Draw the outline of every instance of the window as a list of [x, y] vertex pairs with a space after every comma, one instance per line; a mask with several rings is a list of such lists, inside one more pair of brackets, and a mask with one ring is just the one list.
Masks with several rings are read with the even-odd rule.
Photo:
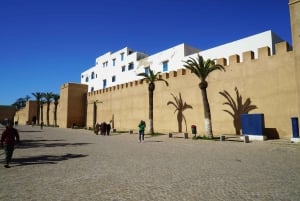
[[112, 76], [112, 82], [115, 82], [116, 80], [116, 76]]
[[121, 61], [125, 60], [124, 59], [124, 53], [122, 53], [120, 54], [121, 58]]
[[107, 67], [108, 65], [108, 61], [107, 61], [103, 63], [103, 67]]
[[134, 68], [134, 63], [129, 63], [128, 68], [128, 70], [133, 70]]
[[103, 88], [106, 88], [107, 82], [105, 78], [103, 81]]
[[89, 78], [87, 76], [85, 80], [87, 83], [89, 80]]
[[125, 72], [126, 68], [126, 66], [122, 66], [122, 72]]
[[113, 65], [114, 67], [116, 63], [116, 59], [111, 60], [113, 61]]
[[164, 61], [163, 64], [163, 72], [169, 71], [168, 70], [168, 61]]
[[95, 74], [96, 73], [92, 72], [91, 77], [91, 79], [94, 79], [95, 78]]
[[145, 67], [145, 72], [148, 76], [150, 72], [150, 67]]

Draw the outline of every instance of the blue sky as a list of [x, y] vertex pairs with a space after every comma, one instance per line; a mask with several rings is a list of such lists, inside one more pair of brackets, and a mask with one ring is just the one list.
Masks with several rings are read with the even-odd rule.
[[290, 18], [289, 13], [288, 0], [276, 1], [272, 0], [245, 0], [241, 1], [235, 0], [175, 0], [171, 1], [163, 0], [139, 1], [133, 0], [0, 0], [0, 61], [1, 77], [0, 82], [1, 86], [0, 105], [11, 105], [19, 98], [23, 98], [29, 95], [34, 100], [32, 93], [39, 92], [50, 92], [59, 94], [61, 85], [70, 82], [80, 83], [81, 73], [94, 65], [97, 57], [109, 51], [116, 51], [125, 47], [144, 52], [150, 55], [179, 44], [184, 43], [203, 50], [227, 43], [265, 31], [272, 30], [283, 39], [291, 44]]

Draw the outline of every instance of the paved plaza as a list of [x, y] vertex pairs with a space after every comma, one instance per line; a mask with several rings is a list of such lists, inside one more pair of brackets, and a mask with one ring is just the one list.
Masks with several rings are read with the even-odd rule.
[[[300, 144], [293, 144], [286, 140], [270, 140], [262, 142], [243, 143], [236, 138], [227, 138], [225, 142], [217, 141], [184, 139], [180, 137], [170, 138], [166, 135], [151, 137], [147, 136], [144, 143], [139, 143], [137, 134], [124, 133], [107, 136], [94, 135], [92, 131], [80, 129], [64, 129], [45, 127], [42, 131], [39, 127], [23, 126], [18, 126], [22, 142], [15, 151], [11, 168], [0, 167], [0, 201], [7, 201], [153, 201], [225, 201], [261, 200], [265, 201], [274, 200], [279, 201], [300, 200]], [[0, 150], [0, 158], [2, 165], [4, 157], [3, 150]], [[0, 130], [2, 134], [3, 126]]]

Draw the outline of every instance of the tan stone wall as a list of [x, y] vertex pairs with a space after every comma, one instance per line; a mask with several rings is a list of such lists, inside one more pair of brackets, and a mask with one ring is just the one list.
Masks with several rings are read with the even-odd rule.
[[68, 83], [61, 86], [60, 101], [58, 107], [58, 125], [63, 128], [70, 128], [74, 122], [76, 126], [85, 126], [86, 118], [86, 106], [87, 104], [86, 99], [88, 87], [87, 85], [72, 83]]
[[11, 120], [12, 121], [14, 120], [14, 116], [16, 112], [16, 110], [14, 106], [0, 106], [0, 123], [5, 119]]
[[[53, 102], [51, 102], [49, 106], [49, 126], [53, 126], [54, 124], [54, 107], [55, 107]], [[47, 105], [45, 102], [43, 105], [43, 111], [44, 112], [39, 114], [41, 115], [43, 114], [43, 117], [41, 117], [41, 121], [42, 119], [44, 123], [44, 125], [47, 125]]]
[[[293, 49], [295, 64], [294, 69], [295, 67], [295, 73], [294, 75], [297, 82], [297, 92], [296, 90], [298, 102], [300, 102], [300, 78], [299, 80], [300, 74], [300, 0], [289, 0], [289, 5], [290, 9], [291, 29], [292, 37]], [[298, 113], [298, 115], [296, 116], [300, 117], [300, 104], [298, 104], [298, 109], [297, 107]]]
[[26, 104], [26, 106], [20, 110], [16, 112], [15, 117], [14, 115], [14, 119], [16, 122], [17, 120], [19, 124], [23, 125], [27, 124], [31, 124], [31, 122], [34, 116], [36, 116], [36, 106], [37, 102], [35, 101], [27, 101]]
[[[259, 108], [249, 113], [264, 113], [265, 117], [265, 124], [266, 128], [271, 128], [279, 133], [280, 137], [289, 137], [291, 132], [290, 117], [297, 115], [296, 79], [294, 79], [294, 65], [293, 52], [287, 51], [288, 47], [285, 42], [276, 46], [276, 55], [269, 57], [269, 48], [260, 48], [258, 59], [253, 59], [253, 52], [248, 52], [244, 53], [244, 61], [239, 64], [239, 58], [234, 55], [230, 58], [229, 65], [225, 66], [227, 72], [213, 72], [208, 79], [209, 86], [207, 91], [211, 109], [212, 116], [213, 130], [215, 134], [234, 134], [233, 118], [222, 110], [225, 109], [231, 109], [222, 104], [227, 100], [218, 93], [226, 89], [235, 100], [235, 93], [234, 88], [237, 87], [244, 100], [251, 97], [252, 103]], [[148, 98], [147, 83], [143, 82], [136, 81], [124, 84], [102, 90], [95, 91], [88, 94], [87, 123], [87, 127], [92, 127], [94, 120], [94, 102], [98, 99], [96, 114], [96, 118], [97, 122], [108, 121], [114, 117], [114, 127], [119, 130], [128, 130], [132, 129], [136, 130], [138, 122], [143, 118], [149, 125], [148, 118]], [[176, 113], [174, 113], [175, 107], [166, 105], [168, 101], [174, 101], [171, 93], [177, 96], [181, 93], [182, 99], [188, 104], [192, 105], [193, 109], [189, 109], [184, 111], [187, 123], [187, 131], [191, 133], [190, 125], [195, 124], [198, 128], [198, 133], [204, 134], [204, 122], [202, 100], [201, 92], [198, 86], [200, 80], [188, 70], [180, 70], [166, 74], [162, 74], [163, 78], [169, 82], [169, 88], [162, 82], [156, 82], [156, 87], [154, 95], [154, 128], [156, 132], [164, 132], [177, 131], [178, 126]], [[222, 61], [226, 63], [225, 58], [218, 61]], [[184, 123], [183, 127], [185, 131]]]

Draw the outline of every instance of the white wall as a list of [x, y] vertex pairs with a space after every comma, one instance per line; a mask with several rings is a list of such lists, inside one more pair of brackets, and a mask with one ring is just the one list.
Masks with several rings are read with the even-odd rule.
[[275, 41], [273, 41], [273, 34], [271, 30], [254, 35], [235, 41], [200, 52], [200, 55], [205, 59], [211, 59], [226, 58], [229, 63], [229, 56], [237, 54], [240, 56], [240, 61], [242, 62], [243, 61], [242, 54], [243, 52], [250, 51], [250, 50], [254, 52], [254, 57], [257, 58], [258, 52], [258, 48], [265, 47], [269, 47], [271, 51], [270, 51], [273, 55], [274, 51], [274, 44], [272, 43], [277, 43], [283, 41], [278, 39]]
[[[235, 41], [203, 51], [185, 44], [180, 44], [152, 55], [148, 56], [140, 52], [136, 52], [126, 47], [113, 53], [111, 51], [96, 58], [96, 65], [83, 72], [81, 75], [81, 84], [89, 84], [89, 92], [93, 86], [94, 90], [103, 89], [103, 80], [106, 79], [107, 83], [106, 87], [109, 87], [135, 80], [142, 79], [142, 77], [137, 76], [137, 74], [145, 71], [145, 67], [149, 67], [156, 72], [164, 73], [163, 70], [163, 62], [168, 60], [168, 71], [175, 71], [183, 67], [183, 61], [187, 60], [190, 57], [195, 58], [198, 53], [206, 59], [210, 58], [211, 59], [226, 58], [229, 63], [229, 56], [237, 54], [240, 56], [240, 60], [243, 61], [242, 54], [248, 51], [253, 51], [256, 59], [257, 57], [258, 48], [269, 46], [271, 53], [274, 53], [274, 44], [283, 40], [278, 37], [270, 30]], [[128, 63], [134, 63], [134, 70], [128, 70]], [[124, 60], [121, 62], [121, 53], [124, 53]], [[112, 76], [116, 76], [116, 81], [112, 83]], [[91, 79], [92, 72], [95, 72], [95, 78]], [[113, 59], [115, 59], [116, 65], [113, 67]], [[125, 71], [122, 73], [122, 66], [125, 66]], [[103, 67], [103, 63], [107, 62], [107, 66]], [[89, 81], [87, 83], [85, 78], [88, 77]]]

